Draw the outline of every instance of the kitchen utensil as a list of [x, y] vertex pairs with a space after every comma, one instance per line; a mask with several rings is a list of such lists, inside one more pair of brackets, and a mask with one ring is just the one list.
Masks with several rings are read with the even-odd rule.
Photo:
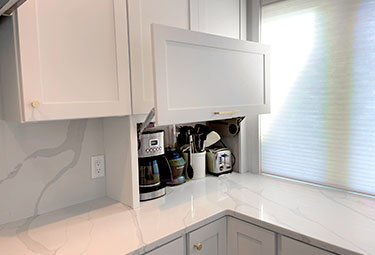
[[205, 136], [207, 135], [202, 133], [200, 134], [194, 134], [193, 137], [195, 148], [195, 152], [202, 152], [204, 151], [203, 147], [204, 141], [205, 141], [207, 136]]
[[194, 128], [194, 133], [197, 134], [201, 134], [206, 135], [210, 132], [210, 128], [206, 125], [200, 124], [196, 124]]
[[189, 147], [188, 158], [187, 171], [187, 175], [189, 179], [192, 179], [194, 177], [194, 173], [193, 168], [191, 164], [191, 157], [193, 148], [192, 143], [192, 137], [190, 134], [189, 139]]
[[192, 153], [188, 152], [188, 156], [187, 171], [187, 176], [190, 180], [191, 179], [194, 177], [194, 173], [193, 168], [191, 165], [191, 154]]
[[189, 144], [189, 138], [194, 132], [194, 128], [190, 126], [183, 126], [179, 128], [179, 134], [177, 138], [177, 143], [181, 146], [185, 144]]
[[211, 146], [217, 142], [221, 139], [220, 135], [216, 132], [215, 131], [211, 131], [207, 136], [206, 141], [206, 147], [210, 147]]

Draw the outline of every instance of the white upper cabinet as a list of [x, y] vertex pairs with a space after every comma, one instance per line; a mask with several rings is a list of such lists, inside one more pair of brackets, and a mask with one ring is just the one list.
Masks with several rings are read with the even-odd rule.
[[190, 23], [189, 0], [138, 0], [128, 0], [129, 15], [130, 53], [131, 60], [133, 111], [134, 114], [141, 114], [148, 113], [154, 106], [153, 70], [152, 63], [152, 52], [151, 29], [151, 24], [154, 23], [173, 26], [185, 29], [190, 29]]
[[228, 0], [224, 1], [210, 0], [161, 0], [157, 1], [149, 0], [128, 0], [129, 18], [130, 49], [132, 80], [133, 114], [144, 114], [149, 112], [154, 106], [154, 87], [152, 59], [151, 25], [153, 23], [215, 34], [240, 39], [245, 38], [246, 22], [246, 11], [245, 0]]
[[209, 34], [196, 32], [153, 24], [153, 37], [154, 59], [156, 121], [158, 125], [167, 125], [175, 123], [183, 123], [230, 118], [255, 114], [268, 113], [270, 108], [269, 101], [269, 47], [258, 43], [233, 39]]
[[[81, 0], [27, 0], [18, 10], [11, 25], [8, 21], [2, 21], [1, 30], [13, 31], [14, 37], [2, 38], [2, 51], [7, 51], [8, 57], [13, 54], [16, 59], [13, 67], [2, 67], [3, 105], [3, 117], [8, 120], [21, 121], [32, 121], [83, 118], [126, 115], [131, 113], [129, 66], [126, 0], [103, 0], [99, 1]], [[7, 99], [18, 93], [18, 103]], [[9, 75], [15, 75], [18, 79], [3, 77]], [[6, 65], [9, 61], [2, 58], [2, 65]], [[10, 80], [17, 81], [17, 84], [10, 84]], [[4, 57], [4, 52], [0, 55]]]
[[191, 13], [192, 17], [191, 30], [214, 34], [237, 39], [246, 39], [246, 0], [227, 0], [223, 1], [213, 0], [191, 0]]

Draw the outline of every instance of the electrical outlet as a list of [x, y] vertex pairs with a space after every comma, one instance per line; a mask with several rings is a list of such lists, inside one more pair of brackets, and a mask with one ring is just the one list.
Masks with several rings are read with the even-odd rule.
[[91, 159], [91, 175], [92, 179], [103, 177], [105, 176], [105, 166], [104, 155], [98, 155], [96, 156], [92, 156]]

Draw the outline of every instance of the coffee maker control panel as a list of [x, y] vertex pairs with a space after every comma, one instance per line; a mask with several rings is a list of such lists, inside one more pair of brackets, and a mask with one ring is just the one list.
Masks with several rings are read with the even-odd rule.
[[156, 131], [152, 132], [146, 132], [140, 135], [139, 140], [140, 138], [140, 146], [138, 154], [139, 158], [153, 157], [155, 156], [164, 155], [164, 131]]

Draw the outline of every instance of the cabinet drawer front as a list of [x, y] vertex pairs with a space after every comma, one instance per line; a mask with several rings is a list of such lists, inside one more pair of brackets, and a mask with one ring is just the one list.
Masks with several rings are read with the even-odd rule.
[[228, 254], [235, 255], [275, 255], [276, 253], [275, 233], [245, 222], [229, 217], [228, 220]]
[[146, 254], [149, 255], [164, 255], [168, 254], [181, 255], [185, 255], [185, 246], [184, 241], [182, 237], [179, 238], [154, 250]]
[[334, 255], [334, 253], [331, 253], [307, 244], [300, 242], [284, 236], [282, 236], [281, 239], [281, 255], [302, 255], [300, 254], [307, 255]]
[[226, 236], [226, 218], [222, 218], [199, 229], [189, 233], [189, 239], [188, 244], [189, 242], [188, 253], [190, 255], [226, 255], [226, 245], [227, 241]]
[[269, 112], [269, 47], [254, 42], [244, 41], [213, 35], [158, 25], [153, 25], [154, 83], [155, 87], [156, 119], [158, 125], [164, 125], [176, 123], [182, 123], [229, 118]]

